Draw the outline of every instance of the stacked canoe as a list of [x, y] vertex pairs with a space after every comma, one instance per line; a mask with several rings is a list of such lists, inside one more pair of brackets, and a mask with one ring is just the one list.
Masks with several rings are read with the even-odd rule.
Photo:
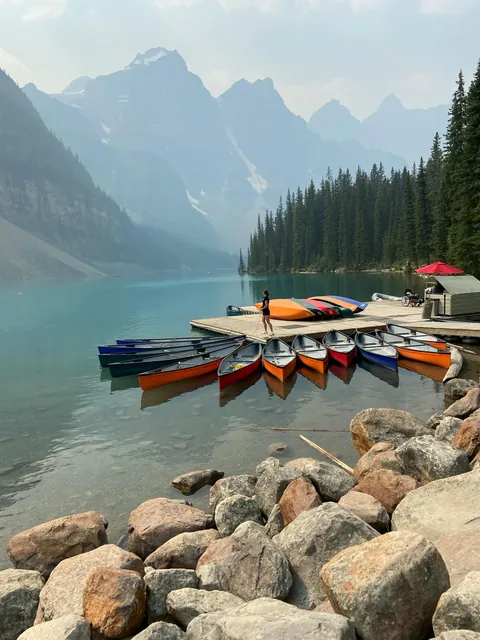
[[[353, 317], [353, 315], [366, 309], [369, 304], [360, 302], [347, 298], [336, 296], [313, 296], [307, 299], [292, 298], [290, 299], [272, 299], [269, 304], [270, 316], [272, 319], [289, 321], [310, 321], [330, 319], [341, 317]], [[260, 310], [262, 303], [255, 303], [256, 308]]]

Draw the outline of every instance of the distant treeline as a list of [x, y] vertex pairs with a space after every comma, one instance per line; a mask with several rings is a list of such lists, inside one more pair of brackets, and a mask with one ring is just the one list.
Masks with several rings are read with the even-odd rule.
[[341, 169], [335, 178], [330, 171], [317, 189], [313, 182], [304, 190], [299, 187], [296, 193], [288, 192], [285, 200], [281, 199], [276, 213], [268, 212], [251, 235], [247, 266], [249, 273], [269, 273], [305, 270], [364, 269], [374, 267], [412, 267], [438, 260], [446, 260], [470, 273], [480, 273], [480, 63], [467, 93], [463, 76], [460, 72], [449, 115], [449, 122], [443, 145], [439, 133], [435, 135], [430, 156], [426, 162], [423, 158], [411, 170], [393, 171], [387, 176], [382, 165], [374, 165], [369, 173], [359, 168], [355, 175]]

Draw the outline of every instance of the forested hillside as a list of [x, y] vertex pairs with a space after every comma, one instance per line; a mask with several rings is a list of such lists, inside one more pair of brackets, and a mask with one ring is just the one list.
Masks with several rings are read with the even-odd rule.
[[374, 165], [369, 173], [359, 168], [355, 175], [341, 169], [335, 177], [330, 172], [317, 188], [312, 182], [308, 188], [287, 194], [285, 201], [281, 200], [276, 213], [268, 212], [251, 236], [248, 257], [248, 270], [252, 273], [310, 269], [323, 270], [415, 266], [437, 260], [448, 260], [469, 273], [480, 274], [480, 62], [469, 90], [465, 89], [463, 74], [460, 73], [449, 114], [449, 122], [443, 143], [437, 132], [429, 159], [420, 158], [418, 164], [411, 169], [387, 173], [381, 165]]

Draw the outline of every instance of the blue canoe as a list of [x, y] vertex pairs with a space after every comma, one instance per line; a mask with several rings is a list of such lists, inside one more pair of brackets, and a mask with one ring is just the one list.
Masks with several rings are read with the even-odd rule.
[[345, 297], [337, 295], [333, 295], [329, 297], [335, 298], [341, 301], [356, 305], [358, 310], [353, 313], [358, 313], [364, 310], [368, 307], [368, 303], [359, 301]]
[[357, 333], [355, 336], [355, 343], [360, 354], [365, 360], [392, 370], [397, 372], [398, 366], [398, 351], [393, 347], [384, 345], [380, 339], [370, 334]]
[[147, 354], [154, 351], [177, 350], [196, 348], [205, 348], [239, 339], [244, 339], [244, 336], [220, 336], [222, 337], [211, 338], [200, 340], [194, 340], [187, 342], [139, 343], [135, 344], [132, 343], [98, 346], [98, 351], [99, 355], [121, 354]]

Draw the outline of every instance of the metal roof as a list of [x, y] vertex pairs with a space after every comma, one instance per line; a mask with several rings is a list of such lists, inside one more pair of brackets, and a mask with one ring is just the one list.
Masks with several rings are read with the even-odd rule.
[[433, 276], [444, 288], [448, 294], [480, 293], [480, 281], [472, 275], [460, 275], [458, 276]]

